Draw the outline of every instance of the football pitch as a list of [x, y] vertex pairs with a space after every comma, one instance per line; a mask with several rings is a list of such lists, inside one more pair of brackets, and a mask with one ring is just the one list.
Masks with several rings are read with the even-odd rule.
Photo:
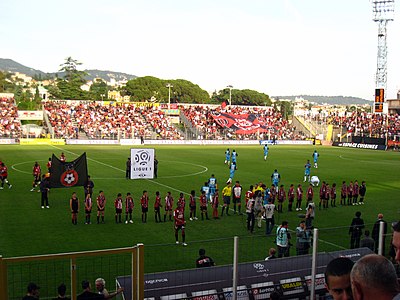
[[[242, 209], [243, 215], [224, 216], [218, 220], [201, 220], [198, 204], [197, 215], [199, 220], [189, 221], [189, 208], [186, 204], [186, 240], [189, 246], [175, 245], [173, 222], [155, 223], [153, 207], [156, 190], [161, 192], [162, 205], [167, 191], [171, 191], [176, 203], [181, 191], [185, 194], [187, 204], [190, 191], [195, 190], [198, 197], [201, 186], [214, 173], [221, 191], [229, 176], [229, 169], [224, 163], [226, 146], [138, 146], [146, 148], [154, 148], [159, 161], [158, 178], [153, 180], [125, 180], [125, 163], [130, 153], [130, 146], [36, 146], [0, 145], [0, 158], [9, 168], [9, 180], [14, 187], [0, 190], [0, 256], [9, 257], [128, 247], [140, 243], [145, 244], [145, 272], [156, 272], [175, 269], [193, 268], [200, 247], [204, 247], [219, 265], [232, 263], [232, 236], [241, 237], [239, 262], [260, 260], [266, 257], [269, 248], [273, 246], [274, 236], [265, 237], [265, 228], [256, 229], [252, 235], [247, 231], [244, 204]], [[348, 227], [356, 211], [361, 211], [367, 229], [371, 229], [378, 213], [383, 213], [385, 220], [389, 222], [400, 219], [398, 200], [400, 185], [400, 154], [393, 152], [314, 146], [271, 146], [268, 159], [264, 162], [262, 146], [229, 146], [238, 153], [238, 162], [234, 180], [239, 180], [243, 188], [242, 204], [249, 185], [261, 181], [270, 186], [272, 173], [276, 168], [281, 175], [281, 181], [287, 193], [290, 184], [302, 184], [304, 192], [309, 184], [303, 183], [304, 165], [309, 158], [312, 163], [312, 152], [316, 149], [320, 154], [318, 169], [312, 168], [312, 174], [331, 184], [336, 182], [338, 196], [335, 207], [316, 211], [314, 226], [320, 229], [319, 251], [333, 251], [349, 247]], [[40, 193], [30, 191], [32, 184], [32, 168], [35, 161], [40, 163], [42, 170], [46, 170], [46, 162], [53, 153], [58, 157], [62, 152], [66, 153], [67, 161], [73, 160], [83, 153], [87, 152], [89, 173], [95, 184], [93, 200], [102, 189], [107, 199], [105, 224], [96, 224], [96, 208], [92, 213], [92, 225], [86, 225], [83, 207], [83, 187], [52, 189], [49, 195], [50, 209], [40, 209]], [[360, 183], [365, 179], [367, 186], [365, 206], [340, 206], [340, 187], [343, 180], [347, 182], [356, 180]], [[113, 204], [117, 194], [121, 192], [124, 198], [127, 192], [132, 192], [135, 203], [133, 224], [116, 224], [114, 218], [115, 210]], [[282, 214], [275, 213], [277, 223], [288, 220], [290, 229], [294, 231], [300, 220], [297, 212], [287, 212], [287, 200]], [[72, 225], [69, 204], [70, 195], [76, 190], [81, 205], [77, 226]], [[148, 190], [150, 199], [147, 223], [141, 223], [140, 198], [143, 190]], [[318, 188], [314, 188], [314, 201], [318, 205]], [[208, 211], [210, 218], [212, 214], [210, 206]], [[291, 249], [291, 255], [295, 255], [295, 249]]]

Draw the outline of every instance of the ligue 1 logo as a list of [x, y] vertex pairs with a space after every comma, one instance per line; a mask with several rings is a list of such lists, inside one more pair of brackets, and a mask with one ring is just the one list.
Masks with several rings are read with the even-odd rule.
[[145, 150], [139, 150], [135, 155], [135, 162], [142, 166], [143, 166], [147, 165], [150, 161], [151, 160], [151, 156], [149, 152]]
[[60, 181], [63, 186], [70, 187], [74, 186], [77, 184], [79, 177], [78, 173], [74, 170], [68, 170], [61, 174]]

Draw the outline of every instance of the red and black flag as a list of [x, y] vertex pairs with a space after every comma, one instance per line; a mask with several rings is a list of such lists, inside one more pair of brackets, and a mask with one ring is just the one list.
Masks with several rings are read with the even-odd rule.
[[51, 188], [84, 186], [87, 179], [88, 174], [87, 167], [86, 152], [72, 162], [64, 162], [59, 159], [53, 154], [52, 156], [51, 165], [50, 184]]
[[238, 115], [231, 113], [222, 112], [218, 113], [216, 112], [212, 114], [213, 119], [221, 126], [225, 128], [228, 128], [232, 130], [237, 134], [251, 134], [259, 132], [259, 133], [264, 132], [268, 132], [268, 125], [263, 120], [259, 118], [254, 114], [242, 114]]

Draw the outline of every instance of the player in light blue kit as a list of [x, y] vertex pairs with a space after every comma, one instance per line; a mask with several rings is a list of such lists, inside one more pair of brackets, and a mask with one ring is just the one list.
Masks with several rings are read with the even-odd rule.
[[232, 183], [235, 172], [237, 170], [236, 163], [232, 162], [229, 169], [230, 169], [230, 174], [229, 178], [227, 182]]
[[232, 158], [232, 163], [237, 164], [237, 156], [238, 156], [237, 152], [233, 149], [231, 156]]
[[318, 168], [318, 162], [319, 152], [318, 154], [317, 150], [314, 150], [313, 154], [312, 155], [314, 163], [314, 168]]
[[278, 188], [279, 182], [281, 177], [276, 168], [274, 171], [274, 173], [272, 173], [271, 178], [272, 183], [276, 188], [277, 190]]
[[311, 165], [310, 160], [307, 160], [307, 162], [304, 167], [305, 167], [304, 176], [304, 182], [308, 181], [309, 183], [310, 181], [310, 175]]
[[268, 154], [269, 148], [267, 144], [265, 144], [263, 148], [264, 154], [264, 158], [265, 162], [268, 156]]
[[228, 164], [229, 167], [230, 164], [230, 159], [231, 155], [230, 153], [230, 149], [228, 148], [225, 152], [225, 162], [223, 163]]
[[214, 175], [215, 174], [212, 174], [208, 181], [209, 193], [207, 194], [209, 194], [207, 198], [211, 203], [217, 188], [217, 180]]

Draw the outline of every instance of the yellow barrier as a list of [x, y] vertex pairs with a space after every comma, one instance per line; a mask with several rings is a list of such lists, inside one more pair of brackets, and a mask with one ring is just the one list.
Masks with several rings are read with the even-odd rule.
[[58, 139], [40, 138], [36, 138], [32, 139], [28, 138], [23, 138], [21, 139], [20, 140], [20, 145], [64, 145], [66, 144], [64, 139]]
[[[103, 259], [108, 255], [117, 255], [130, 254], [131, 272], [131, 279], [132, 295], [130, 299], [135, 300], [140, 300], [144, 299], [144, 244], [138, 244], [133, 247], [91, 251], [77, 252], [45, 255], [29, 256], [9, 258], [4, 258], [0, 255], [0, 299], [9, 299], [9, 285], [12, 281], [11, 277], [8, 273], [10, 268], [23, 262], [29, 266], [34, 263], [38, 264], [44, 261], [69, 261], [71, 295], [71, 299], [75, 300], [81, 289], [77, 282], [78, 280], [77, 270], [84, 269], [84, 262], [88, 260], [89, 257], [93, 257]], [[51, 278], [55, 274], [46, 274], [45, 278]], [[124, 299], [129, 299], [125, 297]]]

